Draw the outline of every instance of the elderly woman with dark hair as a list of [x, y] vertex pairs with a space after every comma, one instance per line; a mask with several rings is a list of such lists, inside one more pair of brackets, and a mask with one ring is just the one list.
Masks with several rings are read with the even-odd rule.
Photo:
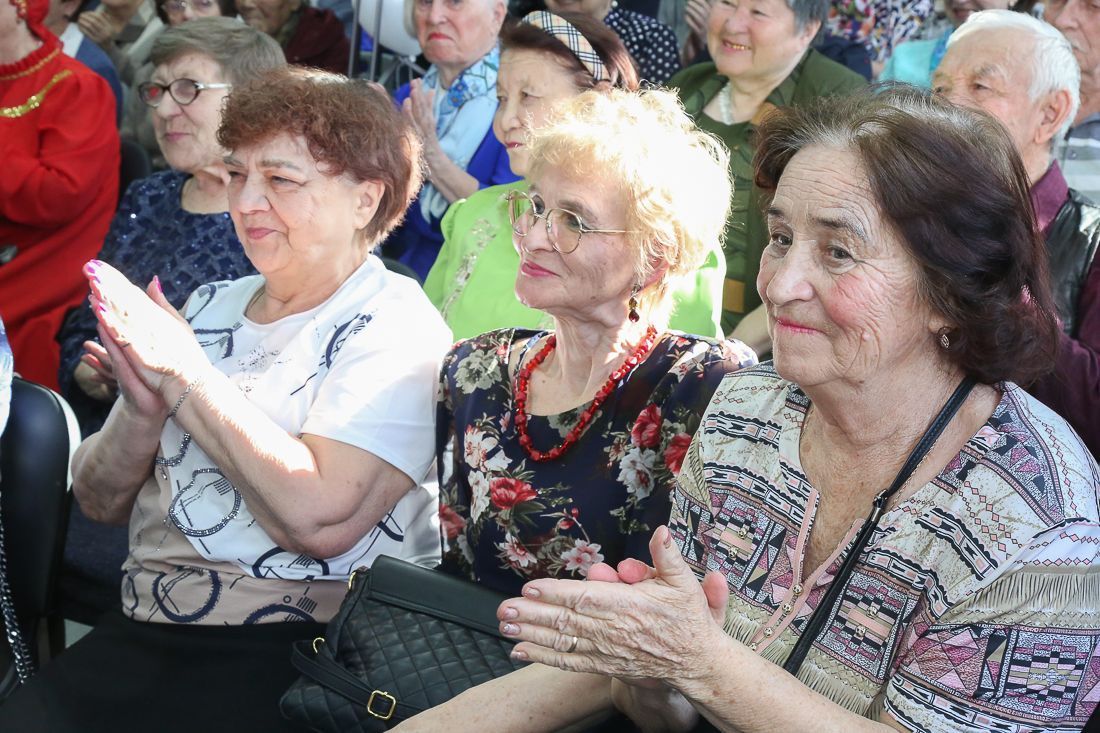
[[578, 672], [614, 675], [614, 702], [647, 729], [689, 730], [701, 715], [721, 731], [1068, 730], [1081, 728], [1097, 706], [1095, 661], [1100, 650], [1099, 467], [1066, 423], [1019, 388], [1051, 368], [1058, 331], [1041, 246], [1028, 205], [1027, 178], [1010, 140], [994, 121], [910, 92], [893, 92], [784, 111], [769, 118], [760, 130], [755, 179], [768, 194], [769, 241], [758, 277], [774, 345], [774, 362], [728, 376], [716, 392], [684, 460], [669, 527], [658, 528], [650, 542], [654, 568], [635, 560], [590, 568], [587, 581], [532, 580], [499, 610], [503, 633], [521, 641], [514, 656]]
[[[700, 127], [722, 139], [731, 150], [730, 162], [734, 183], [732, 205], [724, 243], [727, 270], [723, 301], [723, 327], [728, 334], [762, 302], [754, 286], [760, 254], [767, 240], [758, 191], [752, 186], [752, 160], [756, 128], [769, 111], [779, 106], [799, 106], [821, 96], [846, 93], [865, 85], [863, 78], [809, 48], [828, 12], [830, 0], [718, 0], [711, 6], [706, 33], [707, 47], [713, 61], [689, 67], [669, 80]], [[754, 348], [767, 345], [761, 312], [733, 334]]]
[[143, 292], [105, 262], [86, 265], [100, 335], [121, 392], [103, 430], [83, 442], [73, 459], [74, 494], [90, 518], [130, 525], [130, 549], [122, 585], [122, 606], [0, 708], [0, 727], [12, 730], [89, 731], [97, 730], [272, 731], [289, 729], [278, 713], [277, 699], [293, 679], [288, 642], [317, 636], [342, 601], [349, 573], [383, 553], [425, 562], [438, 557], [434, 496], [416, 485], [432, 465], [434, 393], [440, 362], [451, 336], [417, 285], [388, 271], [370, 251], [400, 218], [419, 185], [419, 140], [380, 87], [334, 75], [284, 68], [267, 74], [230, 95], [218, 134], [229, 173], [229, 209], [243, 248], [260, 275], [201, 285], [177, 314], [154, 282]]

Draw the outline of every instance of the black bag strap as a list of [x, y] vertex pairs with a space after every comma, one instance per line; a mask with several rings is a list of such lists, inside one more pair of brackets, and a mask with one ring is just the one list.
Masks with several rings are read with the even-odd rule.
[[783, 666], [792, 676], [797, 674], [809, 650], [831, 615], [831, 609], [836, 605], [859, 558], [873, 533], [889, 499], [906, 483], [921, 461], [925, 457], [975, 386], [976, 380], [969, 376], [963, 379], [924, 433], [889, 487], [875, 498], [871, 512], [858, 533], [850, 551], [822, 600], [808, 622]]
[[398, 701], [392, 692], [370, 688], [364, 681], [345, 669], [331, 657], [327, 647], [323, 643], [315, 654], [313, 646], [314, 642], [302, 640], [292, 644], [291, 663], [301, 674], [364, 708], [381, 722], [389, 720], [403, 720], [423, 711], [422, 710]]

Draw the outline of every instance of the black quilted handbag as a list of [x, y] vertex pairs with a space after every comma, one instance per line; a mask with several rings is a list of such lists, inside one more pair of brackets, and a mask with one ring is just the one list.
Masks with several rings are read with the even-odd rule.
[[284, 716], [310, 730], [324, 733], [375, 732], [446, 701], [468, 688], [523, 667], [508, 656], [514, 643], [500, 634], [495, 610], [506, 597], [451, 575], [380, 555], [369, 570], [356, 571], [349, 582], [349, 591], [337, 615], [329, 622], [325, 638], [295, 644], [291, 662], [302, 675], [283, 696], [279, 705]]

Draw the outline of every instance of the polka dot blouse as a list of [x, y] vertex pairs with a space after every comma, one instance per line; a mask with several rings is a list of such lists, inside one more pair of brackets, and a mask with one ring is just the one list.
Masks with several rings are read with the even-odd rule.
[[670, 27], [646, 15], [623, 9], [614, 4], [611, 11], [605, 18], [605, 23], [615, 31], [634, 60], [641, 79], [655, 85], [663, 84], [681, 68], [677, 39]]

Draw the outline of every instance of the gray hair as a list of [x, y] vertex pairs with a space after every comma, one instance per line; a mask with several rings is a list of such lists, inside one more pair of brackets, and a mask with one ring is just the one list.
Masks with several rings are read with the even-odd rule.
[[818, 22], [823, 26], [828, 16], [831, 4], [830, 0], [786, 0], [787, 6], [791, 9], [795, 16], [796, 29], [800, 32], [813, 22]]
[[204, 55], [219, 65], [228, 81], [235, 85], [244, 84], [267, 70], [287, 65], [282, 48], [272, 37], [247, 25], [235, 18], [217, 17], [205, 17], [192, 20], [175, 27], [168, 27], [156, 40], [151, 48], [150, 59], [154, 65], [159, 66], [191, 53]]
[[1035, 41], [1035, 49], [1031, 59], [1032, 80], [1029, 92], [1032, 101], [1052, 92], [1064, 90], [1070, 94], [1071, 102], [1070, 110], [1060, 135], [1065, 135], [1076, 116], [1080, 101], [1080, 70], [1070, 43], [1060, 31], [1048, 23], [1035, 18], [1025, 13], [998, 9], [974, 12], [951, 36], [947, 44], [948, 48], [968, 36], [978, 32], [1002, 29], [1012, 29], [1030, 32]]

